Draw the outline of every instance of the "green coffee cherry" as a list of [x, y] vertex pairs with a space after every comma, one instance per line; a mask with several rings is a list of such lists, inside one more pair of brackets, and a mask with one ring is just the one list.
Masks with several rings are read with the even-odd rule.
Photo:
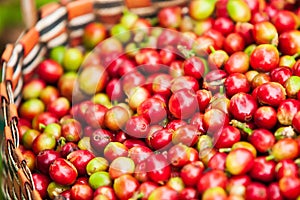
[[112, 27], [110, 32], [112, 36], [116, 37], [117, 39], [123, 43], [125, 43], [129, 41], [131, 37], [131, 33], [129, 31], [127, 27], [122, 24], [117, 24]]
[[241, 0], [229, 0], [227, 4], [227, 11], [231, 19], [236, 22], [248, 22], [251, 18], [251, 11], [248, 5], [245, 1]]
[[195, 19], [197, 20], [201, 20], [205, 19], [209, 17], [213, 14], [215, 8], [216, 0], [192, 0], [189, 7], [190, 16]]
[[110, 177], [108, 172], [100, 171], [102, 172], [97, 172], [92, 174], [89, 179], [89, 185], [94, 189], [96, 189], [102, 186], [110, 186], [112, 185], [112, 181]]
[[77, 71], [81, 65], [83, 60], [83, 55], [81, 51], [77, 48], [70, 48], [66, 50], [63, 60], [63, 66], [66, 71]]
[[60, 64], [64, 63], [63, 62], [64, 56], [66, 51], [66, 47], [64, 46], [56, 46], [58, 47], [53, 47], [55, 48], [51, 49], [50, 54], [51, 55], [49, 55], [52, 60], [54, 60]]

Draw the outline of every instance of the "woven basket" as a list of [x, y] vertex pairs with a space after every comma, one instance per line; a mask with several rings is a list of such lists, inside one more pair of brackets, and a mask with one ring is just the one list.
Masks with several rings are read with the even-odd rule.
[[48, 49], [61, 45], [68, 45], [72, 46], [80, 44], [80, 39], [83, 34], [83, 30], [86, 25], [93, 21], [99, 21], [109, 26], [117, 21], [121, 15], [125, 7], [137, 14], [144, 17], [155, 16], [160, 8], [168, 6], [186, 5], [190, 0], [100, 0], [83, 0], [71, 1], [65, 0], [58, 3], [51, 3], [44, 6], [35, 13], [34, 8], [30, 5], [33, 0], [28, 1], [23, 1], [22, 6], [28, 10], [24, 16], [27, 28], [15, 44], [7, 44], [6, 48], [1, 58], [2, 71], [0, 88], [2, 117], [4, 121], [4, 136], [2, 146], [3, 171], [2, 182], [2, 190], [6, 199], [41, 199], [37, 191], [35, 190], [31, 172], [27, 166], [19, 147], [20, 140], [17, 126], [18, 122], [18, 118], [17, 107], [21, 100], [21, 93], [23, 85], [23, 80], [30, 78], [35, 68], [45, 55]]

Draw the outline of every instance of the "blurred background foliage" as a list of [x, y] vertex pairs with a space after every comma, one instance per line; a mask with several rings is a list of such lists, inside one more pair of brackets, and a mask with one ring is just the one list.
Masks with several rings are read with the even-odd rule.
[[[20, 5], [20, 0], [0, 0], [0, 53], [2, 54], [6, 44], [9, 43], [14, 43], [17, 39], [18, 37], [25, 28], [24, 23], [22, 19], [22, 13]], [[43, 5], [50, 2], [56, 1], [58, 0], [35, 0], [36, 7], [39, 8]]]

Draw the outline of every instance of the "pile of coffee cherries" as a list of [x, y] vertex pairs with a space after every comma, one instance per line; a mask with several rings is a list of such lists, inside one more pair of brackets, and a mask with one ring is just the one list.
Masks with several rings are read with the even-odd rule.
[[46, 57], [36, 68], [35, 75], [25, 82], [22, 101], [19, 107], [19, 132], [21, 140], [21, 150], [31, 171], [35, 186], [42, 199], [111, 200], [186, 200], [191, 199], [216, 200], [265, 200], [300, 199], [300, 61], [299, 57], [300, 49], [300, 10], [296, 1], [272, 0], [192, 0], [187, 7], [169, 7], [161, 9], [155, 18], [142, 18], [128, 11], [124, 12], [118, 23], [109, 28], [98, 22], [92, 22], [85, 27], [81, 45], [59, 46], [49, 50]]

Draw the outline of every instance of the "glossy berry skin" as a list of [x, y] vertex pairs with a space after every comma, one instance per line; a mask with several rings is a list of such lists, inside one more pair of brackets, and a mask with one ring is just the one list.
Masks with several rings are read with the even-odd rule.
[[262, 84], [264, 85], [259, 86], [257, 93], [257, 98], [259, 102], [259, 103], [269, 105], [275, 107], [279, 106], [279, 105], [282, 101], [286, 99], [286, 93], [284, 87], [280, 84], [276, 82], [270, 82], [266, 83]]
[[281, 83], [279, 84], [284, 85], [286, 81], [289, 77], [293, 75], [291, 68], [283, 66], [279, 67], [278, 67], [274, 69], [270, 72], [271, 81]]
[[111, 79], [107, 84], [106, 89], [106, 93], [112, 101], [116, 100], [117, 101], [121, 101], [125, 99], [125, 95], [123, 89], [122, 91], [122, 87], [120, 79], [114, 78], [116, 79]]
[[227, 195], [225, 191], [226, 190], [220, 187], [213, 187], [211, 188], [207, 188], [209, 189], [205, 190], [202, 196], [202, 198], [203, 200], [216, 199], [225, 200], [227, 199]]
[[283, 138], [285, 139], [278, 140], [273, 146], [271, 150], [272, 150], [272, 155], [276, 161], [279, 161], [285, 159], [292, 159], [296, 158], [299, 154], [299, 147], [296, 141], [297, 140], [295, 140], [291, 138]]
[[128, 95], [131, 89], [137, 86], [139, 86], [143, 85], [146, 81], [146, 80], [143, 74], [136, 70], [134, 70], [130, 72], [126, 74], [120, 79], [118, 79], [122, 81], [121, 82], [122, 88], [125, 94]]
[[162, 186], [158, 187], [150, 193], [149, 198], [147, 199], [152, 200], [161, 200], [168, 199], [179, 200], [179, 196], [178, 192], [177, 192], [169, 187], [167, 186]]
[[285, 176], [279, 180], [279, 186], [280, 190], [284, 197], [291, 199], [293, 199], [297, 198], [300, 194], [300, 179], [299, 177], [291, 176]]
[[77, 150], [72, 152], [67, 156], [67, 160], [71, 162], [76, 168], [78, 172], [79, 175], [85, 175], [86, 173], [86, 167], [89, 161], [93, 159], [96, 156], [93, 153], [87, 150]]
[[45, 87], [41, 92], [39, 96], [39, 98], [43, 101], [45, 105], [47, 105], [51, 102], [58, 98], [60, 94], [59, 95], [59, 91], [58, 88], [57, 88], [53, 86], [49, 85]]
[[98, 195], [103, 195], [107, 197], [108, 199], [115, 200], [117, 199], [116, 195], [112, 187], [110, 186], [101, 186], [97, 188], [94, 192], [93, 196], [96, 197]]
[[179, 7], [172, 7], [170, 8], [165, 8], [161, 10], [160, 11], [158, 14], [158, 18], [159, 22], [162, 27], [171, 28], [175, 28], [179, 27], [179, 26], [181, 22], [181, 8]]
[[47, 110], [48, 112], [52, 113], [60, 119], [62, 117], [68, 114], [69, 112], [70, 106], [70, 102], [66, 99], [68, 98], [62, 97], [60, 97], [56, 99], [49, 104], [48, 103]]
[[267, 191], [268, 196], [270, 199], [279, 200], [283, 200], [283, 197], [280, 191], [278, 182], [273, 182], [268, 186]]
[[276, 166], [275, 170], [277, 179], [280, 179], [284, 177], [291, 176], [298, 176], [298, 167], [294, 160], [290, 159], [284, 159], [280, 161], [279, 161]]
[[180, 143], [173, 146], [168, 150], [167, 157], [169, 161], [173, 166], [177, 167], [181, 167], [185, 165], [189, 162], [189, 155], [188, 146]]
[[50, 59], [46, 59], [38, 65], [37, 72], [40, 78], [48, 83], [50, 83], [52, 84], [58, 81], [61, 76], [62, 76], [63, 72], [63, 68], [60, 64], [55, 61]]
[[225, 126], [221, 131], [214, 134], [213, 137], [216, 149], [217, 148], [228, 148], [232, 147], [233, 144], [237, 142], [241, 139], [241, 135], [239, 129], [233, 126]]
[[199, 161], [199, 154], [198, 150], [192, 147], [188, 147], [188, 152], [187, 150], [188, 157], [187, 155], [188, 159], [188, 163], [189, 162]]
[[142, 50], [138, 52], [135, 56], [135, 60], [138, 65], [140, 65], [141, 70], [147, 74], [151, 74], [160, 70], [160, 66], [159, 64], [161, 63], [159, 54], [157, 51], [150, 49], [142, 49]]
[[167, 114], [166, 107], [165, 103], [161, 100], [157, 98], [150, 98], [146, 100], [143, 103], [138, 106], [137, 111], [137, 112], [139, 115], [143, 115], [150, 123], [151, 124], [156, 124], [160, 122], [164, 119], [166, 118]]
[[147, 166], [146, 161], [143, 161], [143, 162], [136, 164], [134, 173], [134, 177], [139, 181], [142, 182], [149, 181], [154, 182], [152, 181], [151, 181], [147, 173]]
[[135, 147], [131, 147], [128, 151], [128, 157], [132, 159], [135, 163], [136, 164], [140, 163], [145, 160], [152, 154], [152, 150], [149, 148], [145, 146], [133, 146]]
[[276, 28], [272, 23], [268, 21], [263, 21], [265, 22], [261, 22], [254, 24], [253, 31], [254, 40], [255, 40], [257, 44], [271, 44], [275, 43], [276, 44], [278, 38], [278, 34]]
[[202, 35], [205, 36], [212, 38], [214, 40], [216, 47], [216, 49], [221, 49], [223, 47], [224, 43], [224, 39], [225, 39], [223, 35], [222, 36], [221, 32], [218, 31], [212, 28], [208, 30]]
[[172, 139], [173, 131], [172, 129], [162, 128], [164, 129], [160, 129], [153, 132], [150, 132], [147, 136], [146, 142], [148, 143], [150, 147], [156, 150], [165, 150], [169, 148], [172, 144]]
[[52, 180], [53, 180], [57, 183], [63, 185], [71, 185], [76, 181], [78, 174], [78, 173], [74, 165], [70, 162], [65, 159], [61, 158], [58, 158], [51, 164], [49, 170], [49, 174]]
[[128, 148], [123, 144], [119, 142], [111, 142], [107, 144], [104, 149], [104, 157], [110, 162], [111, 162], [118, 157], [127, 157], [128, 155]]
[[253, 43], [254, 43], [253, 32], [252, 34], [253, 26], [253, 25], [249, 23], [237, 23], [235, 26], [235, 32], [239, 33], [243, 38], [245, 42], [245, 45], [249, 45]]
[[187, 187], [185, 188], [181, 191], [180, 191], [179, 195], [179, 199], [183, 200], [196, 199], [197, 199], [197, 193], [196, 189], [195, 189], [191, 187]]
[[277, 15], [274, 16], [273, 21], [274, 24], [279, 34], [280, 34], [286, 31], [295, 30], [298, 26], [297, 17], [293, 12], [286, 10], [280, 10], [282, 11], [278, 11]]
[[130, 138], [126, 140], [125, 140], [123, 144], [129, 149], [133, 147], [144, 146], [145, 148], [146, 144], [144, 141], [134, 138]]
[[74, 151], [79, 150], [79, 149], [78, 145], [72, 142], [67, 142], [67, 143], [60, 147], [59, 154], [60, 152], [61, 157], [66, 158], [70, 153]]
[[234, 118], [240, 121], [248, 121], [252, 119], [254, 114], [257, 109], [258, 106], [254, 98], [250, 95], [246, 93], [236, 93], [230, 100], [230, 107], [229, 109]]
[[48, 149], [54, 149], [56, 145], [56, 140], [54, 136], [50, 134], [46, 133], [44, 133], [39, 135], [34, 139], [34, 140], [32, 144], [32, 149], [35, 154], [37, 154], [42, 151]]
[[225, 188], [227, 183], [228, 179], [226, 175], [223, 171], [219, 170], [211, 170], [202, 175], [197, 185], [197, 188], [200, 193], [202, 193], [209, 188], [216, 187], [218, 187]]
[[224, 85], [222, 81], [227, 77], [227, 73], [223, 70], [219, 70], [217, 69], [218, 70], [213, 70], [208, 72], [204, 78], [203, 87], [203, 88], [208, 90], [212, 92], [213, 93], [219, 92], [221, 87]]
[[51, 182], [50, 178], [46, 175], [38, 173], [33, 173], [32, 176], [35, 188], [39, 193], [41, 198], [43, 198], [43, 199], [47, 197], [47, 188], [50, 182]]
[[170, 47], [165, 49], [161, 49], [159, 52], [161, 59], [162, 64], [166, 65], [170, 65], [174, 60], [175, 62], [176, 56], [176, 49], [170, 46]]
[[[171, 75], [163, 74], [156, 74], [153, 80], [151, 81], [148, 80], [150, 84], [151, 88], [151, 91], [155, 94], [161, 95], [165, 97], [169, 97], [171, 94], [171, 88], [173, 77], [169, 76]], [[171, 73], [175, 73], [176, 70], [173, 71], [172, 67], [171, 66], [170, 69]], [[173, 65], [174, 67], [175, 65], [175, 64]], [[172, 64], [170, 65], [172, 66]], [[180, 75], [179, 77], [181, 77]]]
[[100, 128], [101, 129], [96, 129], [92, 134], [90, 138], [90, 141], [91, 145], [96, 152], [102, 152], [103, 150], [109, 142], [113, 141], [113, 135], [110, 131]]
[[228, 59], [229, 57], [227, 53], [225, 51], [221, 50], [217, 50], [213, 51], [209, 54], [208, 59], [208, 64], [211, 70], [212, 69], [218, 68], [218, 69], [222, 68]]
[[46, 82], [40, 78], [35, 78], [25, 83], [25, 85], [23, 87], [22, 93], [22, 97], [25, 101], [26, 100], [33, 98], [39, 98], [42, 92], [46, 87]]
[[269, 44], [262, 44], [258, 46], [257, 46], [251, 54], [250, 57], [250, 65], [251, 65], [253, 69], [264, 72], [269, 72], [274, 69], [278, 65], [279, 61], [279, 53], [276, 47], [273, 46]]
[[217, 169], [222, 170], [224, 171], [226, 167], [225, 165], [226, 161], [227, 153], [221, 152], [216, 152], [209, 160], [207, 166], [212, 169]]
[[261, 72], [259, 73], [253, 77], [252, 82], [251, 80], [251, 84], [252, 88], [256, 89], [258, 87], [264, 84], [265, 83], [271, 82], [271, 77], [266, 73]]
[[197, 79], [191, 76], [181, 76], [174, 78], [171, 82], [171, 86], [170, 88], [173, 93], [174, 93], [182, 89], [186, 89], [191, 90], [195, 92], [198, 90], [199, 90], [199, 84]]
[[213, 48], [218, 49], [216, 44], [215, 40], [208, 36], [205, 36], [203, 35], [199, 37], [196, 40], [196, 42], [199, 44], [204, 44], [202, 45], [196, 45], [194, 48], [196, 52], [197, 55], [202, 56], [206, 56], [211, 53], [210, 46], [215, 47]]
[[294, 117], [292, 121], [292, 125], [295, 130], [299, 133], [300, 131], [300, 112], [297, 112]]
[[74, 184], [71, 188], [71, 197], [72, 199], [85, 200], [92, 200], [93, 198], [93, 190], [88, 184], [84, 184], [78, 183], [79, 184]]
[[53, 123], [57, 123], [58, 121], [58, 119], [56, 115], [52, 113], [48, 112], [45, 112], [41, 113], [35, 116], [32, 121], [32, 128], [37, 130], [41, 130], [41, 128], [40, 124], [42, 124], [46, 126]]
[[171, 175], [171, 165], [170, 167], [168, 160], [161, 154], [154, 155], [156, 154], [152, 155], [146, 160], [147, 168], [147, 174], [152, 181], [157, 182], [165, 181], [169, 179]]
[[299, 43], [300, 31], [298, 30], [291, 30], [289, 31], [283, 32], [279, 37], [279, 48], [280, 52], [281, 52], [286, 55], [291, 55], [291, 56], [299, 52], [300, 48], [300, 41]]
[[191, 117], [197, 109], [198, 108], [198, 104], [196, 96], [194, 92], [190, 90], [184, 89], [177, 91], [170, 97], [169, 102], [169, 110], [172, 114], [175, 117], [179, 119], [185, 119]]
[[83, 133], [82, 131], [82, 127], [80, 122], [76, 120], [71, 118], [72, 119], [67, 119], [62, 123], [61, 128], [62, 132], [62, 136], [66, 138], [67, 141], [72, 142], [78, 142], [80, 139]]
[[250, 135], [248, 138], [248, 141], [255, 147], [257, 151], [264, 153], [266, 152], [272, 148], [276, 141], [275, 137], [273, 133], [266, 129], [255, 129]]
[[226, 52], [230, 55], [236, 52], [243, 51], [245, 47], [245, 43], [244, 39], [241, 34], [235, 32], [228, 34], [224, 41], [223, 47]]
[[224, 35], [227, 35], [233, 32], [234, 28], [234, 24], [229, 18], [225, 17], [218, 17], [220, 18], [216, 18], [214, 22], [213, 27], [214, 29], [220, 32]]
[[239, 148], [232, 150], [228, 155], [226, 159], [226, 168], [228, 171], [229, 172], [234, 175], [241, 175], [246, 173], [252, 168], [254, 161], [254, 157], [252, 153], [248, 150], [244, 148]]
[[228, 97], [230, 97], [239, 92], [241, 92], [248, 93], [250, 90], [250, 84], [247, 79], [245, 75], [241, 73], [232, 73], [234, 74], [230, 74], [226, 79], [224, 83], [226, 93]]
[[[252, 180], [251, 179], [248, 175], [234, 175], [236, 176], [232, 176], [228, 181], [228, 183], [226, 188], [230, 194], [241, 195], [245, 195], [245, 191], [246, 187], [250, 184]], [[239, 189], [241, 190], [238, 190]]]
[[131, 89], [128, 94], [128, 103], [129, 107], [133, 110], [136, 110], [139, 105], [143, 102], [150, 97], [150, 93], [146, 88], [141, 86], [138, 86]]
[[121, 200], [125, 200], [130, 198], [138, 188], [139, 187], [139, 183], [135, 178], [130, 175], [125, 174], [115, 179], [113, 186], [115, 192], [117, 197]]
[[230, 56], [226, 62], [224, 66], [224, 70], [229, 74], [236, 73], [245, 73], [248, 71], [249, 67], [249, 57], [245, 52], [241, 51], [237, 51], [230, 55]]
[[149, 122], [146, 118], [141, 115], [137, 116], [134, 116], [129, 119], [126, 123], [125, 128], [125, 132], [129, 135], [135, 138], [146, 138], [149, 128]]
[[249, 21], [253, 24], [259, 23], [260, 22], [269, 21], [269, 16], [264, 12], [255, 12], [251, 17], [251, 21]]
[[228, 0], [219, 0], [221, 1], [217, 1], [215, 7], [216, 16], [219, 18], [220, 17], [224, 17], [228, 18], [229, 16], [227, 10], [227, 6], [226, 8]]
[[172, 136], [172, 140], [173, 144], [177, 144], [181, 143], [186, 145], [189, 146], [194, 146], [198, 140], [199, 136], [200, 136], [201, 132], [199, 132], [196, 126], [190, 125], [183, 125], [173, 132]]
[[102, 24], [95, 22], [96, 23], [92, 23], [86, 26], [84, 31], [83, 42], [85, 46], [89, 49], [91, 49], [95, 47], [98, 43], [105, 39], [106, 35], [106, 30], [104, 26]]
[[278, 107], [277, 112], [277, 114], [278, 122], [283, 125], [292, 125], [292, 121], [297, 112], [300, 111], [300, 101], [293, 99], [287, 99], [283, 101], [282, 101]]
[[61, 157], [60, 153], [54, 150], [52, 150], [46, 149], [48, 150], [44, 150], [38, 153], [36, 157], [36, 167], [38, 170], [44, 174], [48, 174], [50, 165], [57, 159]]
[[104, 126], [109, 129], [113, 131], [118, 131], [122, 129], [126, 124], [130, 116], [129, 110], [124, 107], [120, 106], [114, 106], [112, 107], [106, 111], [104, 118]]
[[273, 128], [276, 125], [277, 121], [277, 115], [276, 111], [273, 107], [269, 106], [260, 106], [256, 111], [254, 115], [254, 121], [257, 126], [261, 128], [269, 129], [269, 130]]
[[229, 98], [226, 97], [221, 94], [217, 94], [212, 98], [214, 98], [212, 102], [210, 103], [209, 108], [210, 109], [212, 108], [221, 110], [223, 112], [228, 115], [229, 115], [229, 106], [230, 102]]
[[212, 93], [210, 91], [203, 89], [196, 91], [196, 93], [198, 104], [199, 109], [201, 112], [205, 111], [205, 110], [209, 104], [211, 100], [212, 96]]
[[110, 164], [108, 172], [109, 172], [109, 176], [113, 179], [115, 179], [125, 174], [127, 174], [131, 175], [134, 173], [135, 169], [135, 165], [134, 161], [130, 158], [126, 157], [117, 157], [119, 158], [115, 158]]
[[288, 78], [285, 83], [285, 87], [287, 95], [290, 98], [297, 98], [298, 94], [299, 96], [300, 86], [300, 77], [298, 76], [292, 76]]
[[285, 66], [291, 68], [292, 68], [295, 63], [296, 63], [296, 59], [294, 58], [298, 55], [297, 54], [293, 56], [288, 55], [284, 55], [280, 57], [279, 67], [280, 66]]
[[100, 104], [91, 104], [86, 110], [84, 114], [84, 118], [87, 123], [94, 128], [104, 127], [104, 118], [105, 114], [108, 109], [104, 106]]
[[267, 183], [273, 181], [275, 178], [275, 170], [276, 162], [272, 160], [268, 161], [267, 160], [265, 156], [261, 156], [263, 157], [258, 157], [254, 159], [254, 163], [252, 168], [249, 173], [251, 177], [258, 181], [266, 182]]
[[169, 129], [173, 130], [174, 131], [178, 128], [184, 125], [187, 125], [187, 122], [183, 120], [175, 119], [171, 120], [167, 125], [166, 128]]
[[295, 62], [292, 68], [292, 71], [293, 75], [300, 76], [300, 60], [297, 60], [296, 63]]
[[181, 171], [180, 172], [180, 177], [181, 177], [183, 181], [186, 186], [195, 186], [198, 182], [198, 181], [202, 174], [205, 169], [204, 163], [200, 161], [197, 161], [189, 163], [182, 167]]
[[146, 181], [146, 182], [141, 183], [137, 191], [137, 193], [141, 193], [143, 194], [143, 198], [142, 196], [141, 200], [146, 200], [150, 197], [149, 196], [153, 190], [155, 190], [158, 186], [159, 188], [158, 184], [155, 183], [150, 181]]
[[19, 111], [21, 117], [27, 119], [27, 120], [31, 120], [36, 116], [40, 114], [45, 110], [45, 106], [43, 102], [41, 100], [34, 98], [26, 101], [20, 106]]
[[191, 30], [197, 35], [201, 35], [201, 37], [204, 33], [212, 28], [214, 21], [215, 20], [211, 17], [205, 19], [204, 20], [198, 21], [195, 23], [195, 27]]
[[257, 182], [253, 182], [249, 184], [246, 189], [246, 194], [245, 192], [246, 199], [252, 199], [263, 200], [267, 200], [268, 198], [267, 194], [267, 190], [266, 186], [261, 183]]
[[202, 78], [205, 70], [205, 68], [204, 61], [200, 59], [202, 58], [196, 57], [192, 57], [184, 61], [183, 65], [184, 73], [187, 76], [191, 76], [197, 79], [198, 79]]
[[204, 130], [206, 130], [208, 134], [212, 135], [216, 133], [229, 124], [229, 118], [227, 114], [220, 110], [215, 108], [212, 108], [205, 112], [203, 118], [203, 126]]

